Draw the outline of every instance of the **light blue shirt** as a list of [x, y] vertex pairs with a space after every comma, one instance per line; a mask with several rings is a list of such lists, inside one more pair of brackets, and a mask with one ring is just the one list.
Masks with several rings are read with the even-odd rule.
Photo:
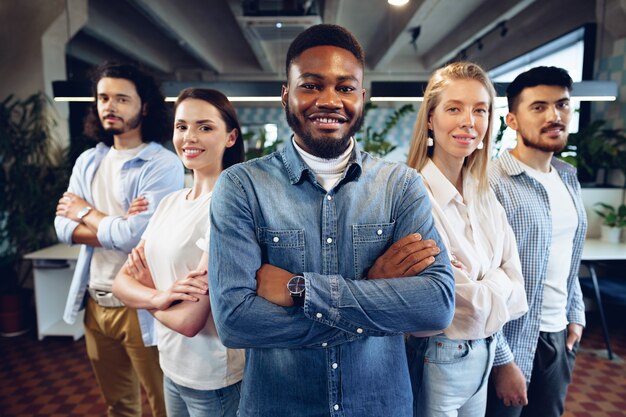
[[[407, 166], [383, 161], [360, 151], [356, 145], [343, 176], [329, 192], [325, 191], [289, 141], [283, 149], [268, 156], [231, 167], [220, 176], [212, 196], [209, 271], [211, 305], [217, 329], [224, 344], [229, 347], [248, 348], [240, 404], [240, 416], [334, 416], [351, 417], [382, 416], [412, 416], [412, 396], [403, 333], [419, 330], [443, 329], [449, 325], [454, 311], [454, 282], [448, 256], [434, 226], [429, 199], [420, 176]], [[409, 234], [420, 232], [425, 239], [434, 239], [442, 250], [434, 263], [417, 276], [367, 281], [367, 271], [392, 243]], [[265, 262], [305, 277], [306, 294], [304, 307], [280, 307], [256, 295], [256, 272]]]
[[[177, 156], [157, 143], [151, 142], [138, 155], [123, 164], [120, 176], [121, 180], [119, 184], [112, 184], [125, 212], [133, 200], [139, 196], [145, 196], [149, 204], [147, 210], [126, 219], [121, 216], [107, 216], [99, 224], [97, 237], [103, 248], [116, 250], [128, 253], [138, 244], [150, 218], [161, 200], [166, 195], [183, 187], [183, 166]], [[95, 173], [110, 148], [100, 142], [96, 147], [85, 151], [77, 160], [74, 166], [67, 191], [77, 195], [93, 205], [92, 183]], [[84, 301], [90, 274], [90, 267], [93, 250], [92, 246], [82, 244], [70, 288], [63, 318], [67, 323], [72, 324], [76, 321], [78, 313], [84, 306]], [[156, 345], [156, 338], [154, 328], [154, 318], [145, 310], [137, 310], [145, 346]], [[62, 216], [57, 216], [54, 221], [58, 238], [62, 243], [72, 244], [72, 234], [79, 223]]]
[[[552, 215], [548, 196], [542, 184], [527, 173], [524, 168], [509, 152], [505, 152], [490, 168], [490, 184], [503, 207], [517, 240], [529, 309], [527, 314], [505, 325], [503, 331], [507, 343], [497, 345], [494, 366], [504, 365], [514, 360], [526, 377], [527, 382], [530, 382], [535, 353], [539, 337], [545, 280], [552, 237]], [[569, 268], [567, 283], [568, 297], [566, 311], [568, 322], [585, 325], [584, 305], [578, 275], [587, 226], [587, 221], [575, 168], [559, 159], [553, 158], [551, 164], [558, 173], [570, 194], [578, 215], [577, 228], [574, 239], [571, 264], [562, 266]]]

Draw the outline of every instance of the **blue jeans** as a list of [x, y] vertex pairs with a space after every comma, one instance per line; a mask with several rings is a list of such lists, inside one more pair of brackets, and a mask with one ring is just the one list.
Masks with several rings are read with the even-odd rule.
[[164, 386], [166, 409], [168, 417], [236, 417], [239, 404], [241, 382], [216, 390], [197, 390], [179, 385], [166, 376], [164, 378]]
[[495, 355], [495, 343], [492, 337], [476, 340], [450, 340], [442, 334], [430, 337], [420, 338], [409, 336], [407, 342], [407, 350], [414, 400], [414, 416], [434, 417], [444, 416], [483, 417], [485, 413], [488, 379]]

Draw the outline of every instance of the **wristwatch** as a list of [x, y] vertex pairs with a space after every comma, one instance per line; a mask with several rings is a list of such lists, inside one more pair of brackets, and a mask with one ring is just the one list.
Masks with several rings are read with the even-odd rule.
[[90, 206], [86, 206], [77, 213], [77, 218], [82, 221], [82, 220], [92, 209], [92, 207]]
[[295, 305], [300, 307], [304, 306], [305, 294], [305, 278], [301, 275], [296, 275], [289, 280], [287, 284], [288, 289]]

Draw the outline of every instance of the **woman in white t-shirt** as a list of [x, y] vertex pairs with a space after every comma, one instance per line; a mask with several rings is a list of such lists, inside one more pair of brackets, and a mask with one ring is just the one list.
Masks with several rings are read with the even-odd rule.
[[157, 330], [160, 364], [165, 376], [164, 386], [167, 412], [169, 416], [235, 416], [238, 408], [240, 387], [244, 364], [244, 350], [227, 349], [219, 340], [211, 314], [206, 273], [208, 264], [209, 208], [212, 190], [222, 170], [245, 159], [239, 123], [233, 106], [222, 93], [208, 89], [190, 88], [182, 91], [175, 104], [175, 124], [173, 144], [185, 167], [193, 172], [193, 186], [173, 193], [163, 199], [152, 217], [139, 245], [130, 254], [126, 263], [115, 279], [113, 293], [129, 307], [148, 309], [158, 321]]
[[407, 351], [414, 394], [414, 416], [448, 416], [481, 417], [485, 414], [488, 378], [494, 359], [496, 343], [506, 351], [506, 343], [500, 332], [504, 324], [523, 315], [528, 310], [516, 242], [505, 213], [488, 184], [487, 164], [489, 160], [494, 96], [494, 88], [485, 71], [475, 64], [460, 61], [437, 70], [429, 80], [417, 118], [407, 164], [421, 172], [430, 197], [436, 227], [448, 251], [455, 278], [455, 313], [451, 325], [446, 329], [428, 334], [414, 334], [407, 337]]

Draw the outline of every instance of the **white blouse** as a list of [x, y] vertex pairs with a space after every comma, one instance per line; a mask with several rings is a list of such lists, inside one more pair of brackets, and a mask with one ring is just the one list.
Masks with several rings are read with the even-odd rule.
[[467, 340], [486, 338], [501, 330], [505, 323], [518, 318], [527, 312], [528, 308], [516, 241], [505, 212], [491, 189], [481, 197], [478, 192], [478, 181], [465, 169], [463, 173], [463, 184], [464, 198], [430, 159], [421, 172], [432, 203], [435, 224], [452, 260], [456, 259], [463, 264], [464, 269], [454, 267], [456, 301], [454, 318], [451, 324], [443, 333], [449, 338]]

